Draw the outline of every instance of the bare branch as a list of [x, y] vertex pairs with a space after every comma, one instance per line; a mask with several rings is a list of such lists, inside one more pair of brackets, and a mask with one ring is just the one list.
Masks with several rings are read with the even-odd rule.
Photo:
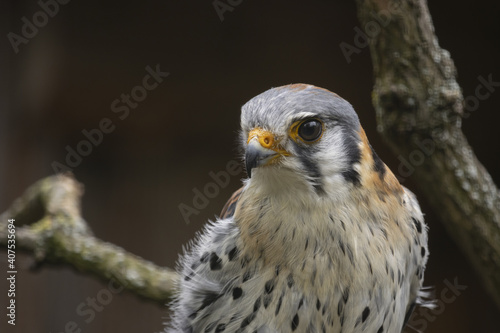
[[444, 224], [480, 275], [487, 289], [500, 308], [500, 194], [491, 177], [475, 156], [461, 129], [462, 116], [464, 112], [462, 92], [457, 83], [455, 66], [447, 51], [439, 47], [427, 5], [426, 0], [395, 1], [389, 0], [357, 1], [359, 18], [362, 26], [369, 30], [377, 22], [382, 29], [368, 31], [375, 79], [373, 102], [376, 111], [379, 128], [396, 153], [413, 163], [414, 173], [421, 190]]
[[171, 296], [174, 283], [178, 275], [170, 269], [159, 267], [114, 245], [101, 241], [93, 236], [87, 224], [81, 216], [80, 203], [83, 187], [70, 175], [57, 175], [41, 180], [33, 185], [18, 199], [14, 203], [11, 208], [2, 214], [0, 218], [0, 246], [6, 247], [8, 231], [7, 226], [9, 219], [15, 219], [16, 233], [16, 244], [17, 250], [23, 250], [34, 254], [38, 263], [63, 264], [71, 266], [81, 272], [90, 273], [102, 279], [113, 280], [134, 293], [147, 299], [164, 304]]

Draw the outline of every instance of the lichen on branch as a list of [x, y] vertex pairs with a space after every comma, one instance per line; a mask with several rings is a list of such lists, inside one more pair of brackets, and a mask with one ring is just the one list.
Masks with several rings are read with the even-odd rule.
[[161, 267], [130, 253], [119, 247], [95, 238], [81, 214], [81, 197], [83, 193], [83, 186], [76, 181], [71, 174], [60, 174], [43, 179], [34, 184], [19, 198], [12, 205], [9, 209], [0, 216], [0, 246], [7, 247], [8, 221], [14, 219], [16, 228], [15, 236], [17, 249], [33, 254], [38, 264], [68, 265], [83, 273], [88, 273], [105, 280], [112, 280], [137, 295], [164, 305], [170, 299], [177, 275], [173, 270]]
[[479, 275], [494, 301], [500, 306], [500, 193], [488, 172], [478, 160], [461, 129], [462, 117], [464, 110], [462, 92], [456, 80], [456, 70], [449, 53], [439, 46], [427, 5], [425, 0], [400, 1], [396, 0], [357, 0], [358, 14], [362, 26], [374, 25], [374, 17], [384, 15], [386, 24], [370, 37], [369, 44], [374, 72], [373, 104], [376, 111], [378, 128], [396, 154], [402, 156], [421, 155], [418, 165], [414, 166], [413, 174], [422, 193]]

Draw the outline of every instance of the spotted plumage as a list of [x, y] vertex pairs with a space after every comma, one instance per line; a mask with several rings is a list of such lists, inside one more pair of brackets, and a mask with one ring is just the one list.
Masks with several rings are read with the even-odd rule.
[[351, 105], [334, 93], [310, 85], [296, 84], [271, 89], [255, 97], [243, 106], [241, 120], [241, 141], [249, 177], [242, 188], [227, 203], [219, 219], [207, 225], [194, 241], [179, 263], [180, 278], [176, 299], [172, 304], [173, 316], [167, 327], [168, 332], [384, 332], [401, 332], [415, 305], [421, 302], [419, 295], [428, 254], [427, 245], [427, 230], [416, 198], [410, 191], [401, 186], [393, 174], [374, 152]]

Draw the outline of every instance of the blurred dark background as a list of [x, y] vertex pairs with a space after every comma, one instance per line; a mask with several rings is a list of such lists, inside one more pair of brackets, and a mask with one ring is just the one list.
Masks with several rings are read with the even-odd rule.
[[[72, 1], [64, 5], [31, 37], [18, 44], [17, 54], [8, 36], [22, 36], [23, 16], [31, 23], [34, 15], [43, 24], [42, 6], [35, 1], [14, 1], [0, 0], [0, 211], [4, 211], [25, 189], [39, 179], [54, 174], [53, 161], [65, 164], [67, 145], [74, 150], [85, 137], [82, 131], [97, 128], [102, 119], [109, 118], [115, 127], [112, 133], [104, 134], [101, 142], [72, 169], [78, 180], [84, 184], [83, 214], [97, 237], [118, 245], [159, 265], [173, 267], [182, 247], [208, 219], [213, 219], [232, 192], [240, 186], [244, 173], [231, 177], [229, 184], [187, 223], [178, 209], [181, 203], [191, 206], [195, 188], [202, 190], [211, 180], [209, 173], [223, 171], [229, 161], [239, 158], [236, 142], [240, 108], [247, 100], [270, 87], [297, 82], [311, 83], [334, 91], [354, 104], [372, 144], [384, 161], [396, 172], [400, 161], [386, 146], [376, 129], [375, 116], [371, 103], [372, 71], [368, 48], [363, 48], [347, 62], [339, 46], [343, 42], [354, 45], [355, 27], [359, 27], [354, 1], [243, 1], [219, 17], [211, 1], [184, 2], [164, 1]], [[124, 292], [116, 294], [89, 323], [75, 311], [88, 297], [95, 298], [108, 284], [64, 267], [45, 267], [35, 273], [30, 271], [31, 257], [18, 255], [16, 327], [6, 324], [7, 286], [5, 279], [0, 279], [0, 332], [64, 332], [66, 323], [74, 321], [83, 332], [159, 332], [168, 316], [168, 310]], [[435, 286], [437, 299], [450, 298], [449, 284], [457, 283], [468, 288], [456, 291], [454, 300], [426, 313], [417, 311], [413, 326], [423, 332], [500, 332], [500, 314], [460, 251], [445, 232], [423, 196], [419, 197], [430, 231], [430, 259], [426, 273], [426, 285]], [[500, 82], [500, 6], [498, 2], [479, 0], [472, 3], [446, 0], [429, 3], [440, 45], [451, 52], [459, 73], [458, 80], [465, 96], [474, 96], [479, 76]], [[500, 91], [494, 91], [463, 123], [464, 130], [478, 157], [500, 185], [500, 142], [499, 119]], [[149, 66], [154, 68], [171, 73], [122, 120], [123, 112], [114, 113], [111, 106], [114, 100], [140, 86]], [[404, 178], [404, 184], [418, 194], [418, 179]], [[7, 270], [6, 252], [0, 250], [0, 270]]]

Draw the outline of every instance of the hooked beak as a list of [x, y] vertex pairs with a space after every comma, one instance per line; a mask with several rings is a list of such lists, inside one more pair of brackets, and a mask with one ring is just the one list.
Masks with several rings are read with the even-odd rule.
[[258, 128], [256, 128], [249, 132], [245, 157], [245, 163], [247, 174], [251, 179], [252, 169], [261, 166], [268, 165], [276, 161], [280, 156], [289, 156], [290, 154], [279, 146], [271, 132]]

